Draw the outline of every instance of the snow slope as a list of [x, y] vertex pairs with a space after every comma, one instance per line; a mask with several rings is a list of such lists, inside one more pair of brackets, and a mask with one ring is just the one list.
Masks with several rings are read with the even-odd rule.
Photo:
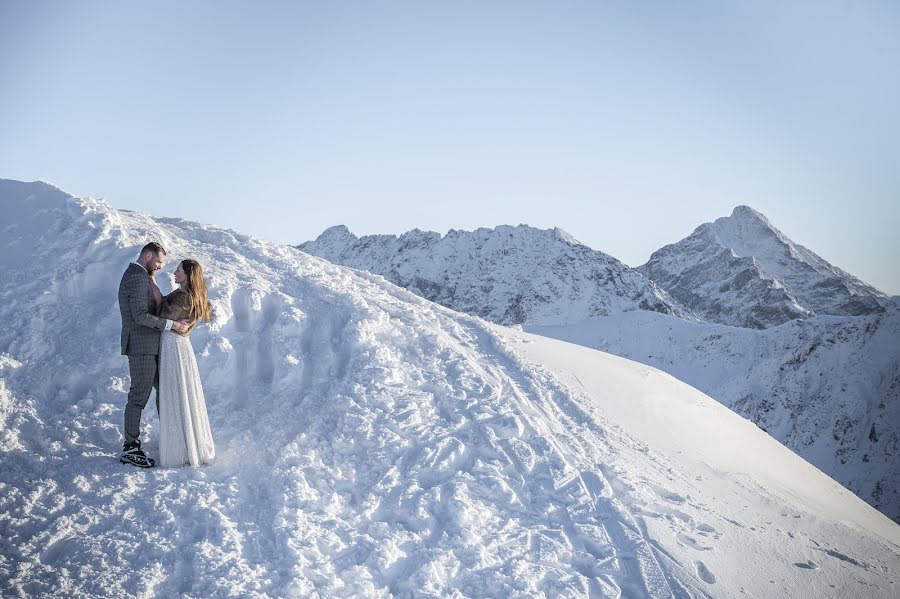
[[[441, 308], [372, 275], [348, 270], [289, 248], [208, 226], [113, 209], [103, 201], [70, 198], [48, 186], [0, 181], [0, 526], [0, 592], [3, 596], [274, 597], [357, 596], [577, 597], [896, 596], [900, 551], [900, 527], [712, 399], [652, 368], [586, 349], [513, 331]], [[218, 451], [215, 464], [202, 469], [136, 471], [115, 461], [127, 384], [126, 360], [118, 354], [119, 318], [114, 294], [120, 274], [145, 240], [156, 239], [169, 249], [169, 274], [179, 259], [190, 255], [205, 265], [217, 317], [191, 336], [204, 382]], [[149, 408], [144, 426], [149, 452], [155, 453], [157, 420]]]
[[315, 240], [297, 246], [302, 250], [335, 263], [379, 274], [396, 284], [439, 304], [502, 324], [539, 324], [577, 322], [589, 317], [641, 309], [690, 317], [668, 295], [635, 271], [609, 255], [588, 248], [560, 229], [544, 230], [521, 225], [478, 229], [472, 232], [452, 230], [442, 237], [438, 233], [413, 230], [400, 236], [386, 235], [355, 236], [344, 226], [330, 227]]
[[900, 520], [900, 380], [900, 306], [890, 303], [885, 313], [866, 317], [821, 317], [794, 321], [762, 331], [717, 325], [700, 325], [652, 313], [628, 313], [565, 326], [529, 326], [528, 331], [608, 352], [659, 368], [705, 393], [750, 420], [893, 519]]
[[[687, 309], [673, 302], [671, 310], [635, 310], [633, 304], [602, 311], [586, 310], [571, 282], [603, 280], [590, 270], [615, 259], [583, 247], [561, 230], [543, 231], [523, 226], [450, 233], [442, 239], [437, 233], [409, 232], [398, 237], [383, 235], [358, 238], [341, 226], [329, 228], [317, 240], [299, 246], [332, 261], [385, 275], [393, 282], [444, 305], [504, 324], [523, 322], [526, 330], [596, 348], [653, 365], [700, 389], [751, 420], [889, 516], [900, 520], [900, 470], [896, 466], [900, 428], [900, 342], [896, 305], [884, 295], [788, 239], [761, 214], [746, 206], [737, 206], [731, 216], [702, 225], [687, 239], [659, 250], [640, 271], [670, 291]], [[510, 319], [508, 297], [516, 293], [516, 306], [529, 306], [528, 317]], [[620, 304], [630, 292], [613, 286], [612, 294]], [[698, 326], [694, 313], [710, 321], [709, 326]], [[584, 259], [567, 260], [575, 250], [582, 251]], [[504, 281], [505, 294], [496, 293], [498, 280]], [[579, 320], [579, 314], [604, 314]], [[757, 335], [757, 329], [779, 329]]]
[[709, 322], [755, 328], [765, 328], [816, 314], [861, 316], [881, 313], [888, 302], [886, 295], [829, 263], [808, 249], [792, 241], [770, 223], [765, 216], [747, 206], [737, 206], [731, 215], [700, 226], [687, 238], [657, 250], [639, 270], [693, 312]]

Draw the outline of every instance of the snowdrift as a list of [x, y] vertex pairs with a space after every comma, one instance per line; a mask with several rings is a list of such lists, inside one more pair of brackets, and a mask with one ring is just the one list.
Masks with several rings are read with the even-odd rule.
[[[895, 597], [900, 559], [900, 527], [747, 422], [695, 390], [649, 367], [584, 348], [527, 335], [441, 308], [372, 275], [333, 265], [295, 250], [218, 228], [113, 209], [101, 200], [75, 199], [48, 185], [0, 181], [0, 535], [0, 592], [5, 596], [173, 596], [312, 597], [319, 596], [616, 597], [847, 596]], [[192, 336], [205, 387], [219, 457], [207, 468], [139, 471], [116, 462], [127, 385], [127, 361], [118, 353], [119, 320], [115, 292], [121, 272], [151, 238], [169, 249], [167, 273], [184, 257], [198, 258], [206, 270], [217, 318]], [[146, 448], [155, 455], [157, 421], [152, 408], [145, 411]]]

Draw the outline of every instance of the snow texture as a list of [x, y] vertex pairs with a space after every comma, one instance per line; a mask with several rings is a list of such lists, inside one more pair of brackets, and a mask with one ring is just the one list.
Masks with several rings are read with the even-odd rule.
[[[437, 306], [376, 276], [336, 266], [297, 250], [197, 223], [112, 209], [105, 201], [72, 198], [46, 184], [0, 181], [0, 320], [0, 592], [4, 596], [135, 597], [732, 597], [737, 596], [896, 597], [900, 552], [900, 527], [724, 406], [663, 372], [597, 351], [505, 328]], [[151, 238], [169, 249], [167, 273], [184, 257], [198, 258], [206, 270], [217, 318], [192, 334], [216, 442], [218, 459], [206, 468], [137, 470], [117, 462], [128, 369], [118, 347], [119, 320], [115, 290], [121, 272]], [[145, 447], [154, 455], [158, 422], [151, 408], [145, 417]]]

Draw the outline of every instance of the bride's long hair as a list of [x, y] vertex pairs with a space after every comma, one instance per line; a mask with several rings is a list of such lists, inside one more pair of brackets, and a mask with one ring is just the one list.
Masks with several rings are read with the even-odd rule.
[[184, 259], [181, 264], [187, 280], [186, 290], [188, 295], [188, 308], [191, 319], [198, 319], [208, 323], [212, 318], [213, 312], [212, 307], [208, 300], [206, 285], [201, 265], [196, 260], [190, 259]]

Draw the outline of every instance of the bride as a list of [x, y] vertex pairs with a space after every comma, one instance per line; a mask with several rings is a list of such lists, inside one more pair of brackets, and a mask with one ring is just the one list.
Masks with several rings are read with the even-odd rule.
[[198, 261], [187, 259], [181, 262], [175, 272], [175, 281], [179, 287], [167, 296], [156, 296], [160, 302], [160, 317], [172, 320], [188, 320], [192, 322], [184, 333], [165, 331], [161, 335], [159, 365], [160, 465], [164, 467], [178, 467], [188, 463], [195, 467], [211, 462], [216, 454], [208, 418], [204, 396], [193, 348], [188, 337], [199, 319], [208, 322], [212, 317], [212, 309], [207, 297], [207, 291], [202, 269]]

